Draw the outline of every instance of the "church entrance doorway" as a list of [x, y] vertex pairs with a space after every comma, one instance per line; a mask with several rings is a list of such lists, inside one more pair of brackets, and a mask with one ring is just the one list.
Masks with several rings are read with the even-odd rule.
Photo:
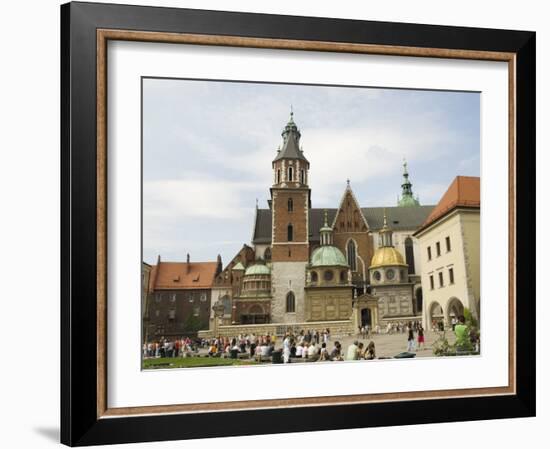
[[372, 327], [372, 314], [370, 309], [369, 308], [365, 308], [361, 310], [361, 326], [367, 326]]

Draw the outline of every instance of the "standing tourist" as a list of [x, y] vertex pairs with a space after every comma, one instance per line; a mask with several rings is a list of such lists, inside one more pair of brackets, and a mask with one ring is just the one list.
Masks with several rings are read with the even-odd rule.
[[418, 338], [417, 336], [418, 344], [418, 349], [424, 349], [425, 339], [424, 334], [424, 330], [421, 324], [418, 327]]
[[413, 327], [410, 327], [408, 332], [407, 349], [408, 352], [413, 352], [415, 348], [414, 349], [415, 344], [414, 337], [414, 332], [412, 328]]

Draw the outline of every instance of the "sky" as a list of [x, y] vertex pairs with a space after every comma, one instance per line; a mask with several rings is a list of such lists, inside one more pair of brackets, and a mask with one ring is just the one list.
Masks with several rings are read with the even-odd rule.
[[188, 252], [192, 261], [214, 261], [219, 253], [225, 266], [244, 244], [251, 244], [255, 207], [266, 208], [273, 177], [271, 164], [282, 141], [281, 132], [288, 121], [291, 108], [302, 136], [301, 145], [310, 165], [310, 184], [313, 208], [337, 208], [348, 180], [362, 207], [395, 206], [401, 190], [404, 157], [407, 161], [413, 191], [423, 205], [436, 204], [456, 175], [480, 176], [480, 93], [458, 92], [235, 82], [144, 78], [143, 83], [143, 256], [146, 262], [155, 263], [159, 254], [162, 261], [185, 261]]

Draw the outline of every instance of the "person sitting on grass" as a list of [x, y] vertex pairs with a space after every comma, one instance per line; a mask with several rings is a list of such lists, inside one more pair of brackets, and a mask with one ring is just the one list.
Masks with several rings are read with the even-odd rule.
[[333, 350], [332, 351], [330, 355], [330, 359], [333, 361], [343, 361], [343, 358], [341, 348], [341, 344], [337, 341], [335, 341]]
[[213, 357], [217, 356], [217, 347], [214, 343], [210, 346], [208, 354], [209, 356]]
[[328, 351], [326, 347], [326, 343], [324, 341], [321, 345], [321, 348], [319, 352], [319, 361], [326, 361], [330, 360]]
[[359, 342], [358, 347], [357, 353], [358, 355], [357, 359], [359, 360], [364, 359], [365, 352], [364, 348], [364, 344], [361, 342]]
[[372, 360], [376, 358], [375, 349], [375, 345], [374, 341], [370, 341], [370, 342], [367, 347], [365, 353], [365, 360]]
[[317, 359], [318, 355], [318, 350], [316, 345], [314, 341], [308, 348], [308, 359]]
[[354, 341], [348, 348], [346, 355], [346, 360], [357, 360], [358, 358], [358, 341]]

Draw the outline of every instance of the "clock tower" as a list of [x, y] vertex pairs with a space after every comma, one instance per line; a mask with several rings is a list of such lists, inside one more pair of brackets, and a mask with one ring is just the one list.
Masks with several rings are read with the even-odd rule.
[[294, 120], [292, 111], [289, 120], [282, 132], [283, 143], [272, 163], [273, 173], [273, 183], [271, 189], [272, 234], [272, 251], [273, 295], [272, 317], [275, 322], [299, 322], [304, 320], [304, 294], [306, 266], [309, 260], [309, 210], [311, 206], [309, 183], [309, 163], [300, 146], [301, 134]]

